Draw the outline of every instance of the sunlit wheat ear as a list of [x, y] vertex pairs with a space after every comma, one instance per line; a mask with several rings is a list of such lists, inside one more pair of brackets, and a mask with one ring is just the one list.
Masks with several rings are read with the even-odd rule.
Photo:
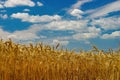
[[57, 49], [60, 45], [60, 43], [58, 43], [55, 48]]
[[99, 52], [99, 50], [96, 46], [92, 46], [94, 51]]

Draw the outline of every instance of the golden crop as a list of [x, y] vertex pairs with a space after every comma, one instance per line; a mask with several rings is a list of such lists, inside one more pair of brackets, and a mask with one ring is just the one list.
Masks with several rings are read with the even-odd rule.
[[98, 50], [95, 46], [93, 46], [94, 48], [95, 49], [88, 52], [82, 51], [80, 53], [76, 53], [73, 51], [62, 50], [55, 49], [58, 48], [59, 44], [55, 47], [52, 47], [47, 45], [43, 45], [40, 43], [39, 43], [34, 46], [31, 44], [28, 46], [20, 44], [16, 44], [11, 41], [12, 40], [4, 41], [1, 40], [0, 43], [0, 80], [120, 80], [120, 51], [114, 51], [110, 50], [110, 52], [106, 52]]

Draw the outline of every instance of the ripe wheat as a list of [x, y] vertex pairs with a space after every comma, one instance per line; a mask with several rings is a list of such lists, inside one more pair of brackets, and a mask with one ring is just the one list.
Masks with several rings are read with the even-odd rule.
[[94, 46], [94, 49], [88, 52], [82, 51], [80, 53], [76, 53], [73, 51], [64, 50], [60, 49], [58, 51], [59, 43], [57, 46], [53, 47], [39, 43], [34, 46], [31, 44], [28, 46], [20, 44], [17, 44], [11, 41], [12, 40], [4, 41], [1, 40], [0, 43], [0, 80], [120, 80], [120, 52], [119, 50], [115, 52], [116, 51], [104, 52], [102, 49], [101, 51]]

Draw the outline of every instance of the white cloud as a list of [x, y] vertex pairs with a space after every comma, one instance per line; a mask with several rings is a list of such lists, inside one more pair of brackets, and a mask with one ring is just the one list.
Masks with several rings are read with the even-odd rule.
[[69, 44], [69, 41], [62, 39], [53, 39], [55, 38], [49, 39], [45, 36], [41, 35], [39, 36], [38, 37], [37, 32], [41, 29], [37, 27], [39, 26], [35, 27], [36, 26], [33, 27], [32, 25], [29, 29], [20, 31], [16, 31], [12, 33], [5, 31], [4, 30], [0, 28], [0, 38], [6, 40], [9, 38], [10, 38], [14, 41], [21, 42], [19, 41], [24, 41], [21, 43], [25, 43], [23, 42], [27, 43], [31, 41], [34, 42], [35, 39], [39, 40], [44, 39], [45, 39], [44, 42], [45, 44], [45, 42], [48, 43], [46, 41], [48, 40], [50, 42], [48, 44], [52, 45], [56, 45], [58, 43], [61, 45], [65, 45]]
[[100, 34], [98, 33], [91, 32], [88, 32], [84, 33], [78, 33], [74, 35], [73, 34], [73, 39], [78, 40], [84, 40], [94, 38], [98, 37]]
[[0, 4], [0, 8], [3, 8], [3, 6], [4, 5]]
[[[71, 37], [69, 36], [65, 36], [59, 37], [59, 36], [54, 39], [56, 39], [62, 41], [64, 41], [72, 39], [82, 40], [83, 39], [88, 39], [98, 37], [100, 32], [101, 32], [100, 28], [92, 27], [87, 27], [87, 20], [77, 20], [79, 21], [73, 20], [69, 20], [71, 21], [65, 20], [62, 20], [58, 21], [54, 21], [44, 24], [33, 24], [32, 27], [31, 25], [29, 30], [28, 33], [30, 32], [34, 32], [35, 33], [39, 32], [43, 30], [60, 30], [58, 31], [65, 30], [71, 30], [75, 31], [76, 34], [75, 35], [71, 35]], [[23, 33], [25, 33], [24, 31]]]
[[81, 16], [84, 12], [83, 11], [78, 9], [74, 9], [70, 14], [73, 16], [75, 16], [79, 18], [82, 18], [82, 16]]
[[12, 18], [16, 18], [20, 19], [24, 22], [25, 21], [34, 23], [45, 22], [49, 22], [59, 20], [61, 20], [61, 17], [59, 15], [55, 15], [51, 16], [47, 15], [39, 16], [40, 15], [33, 16], [35, 15], [30, 15], [27, 13], [15, 13], [11, 15]]
[[60, 37], [56, 37], [55, 39], [62, 41], [66, 41], [72, 39], [72, 36], [62, 36]]
[[28, 6], [32, 7], [36, 5], [35, 4], [33, 1], [29, 0], [8, 0], [4, 2], [4, 6], [6, 7], [10, 7], [23, 6]]
[[80, 32], [73, 35], [73, 39], [78, 40], [83, 40], [92, 38], [96, 38], [96, 37], [100, 36], [101, 29], [99, 28], [93, 27], [89, 27], [85, 29], [87, 30], [84, 32]]
[[87, 13], [91, 12], [89, 13], [92, 14], [88, 17], [93, 18], [94, 18], [108, 15], [109, 13], [117, 11], [120, 11], [120, 0], [117, 0], [113, 2], [99, 8], [92, 10], [88, 10]]
[[77, 2], [70, 7], [67, 11], [67, 13], [73, 16], [75, 16], [79, 19], [83, 18], [82, 17], [82, 14], [84, 14], [84, 11], [81, 10], [82, 5], [89, 2], [94, 1], [92, 0], [78, 0]]
[[82, 5], [86, 3], [93, 1], [91, 0], [79, 0], [69, 8], [67, 12], [70, 14], [71, 14], [71, 11], [72, 13], [75, 9], [79, 9], [77, 10], [81, 9]]
[[76, 32], [81, 32], [86, 31], [87, 25], [86, 26], [87, 21], [86, 20], [82, 21], [84, 20], [75, 21], [77, 20], [69, 20], [71, 21], [65, 20], [61, 20], [59, 21], [53, 21], [48, 23], [42, 24], [34, 24], [30, 26], [31, 28], [31, 30], [38, 32], [38, 31], [47, 30], [60, 30], [58, 31], [65, 30], [72, 30]]
[[83, 4], [93, 1], [91, 0], [78, 0], [77, 3], [76, 3], [72, 5], [72, 9], [76, 9], [81, 8]]
[[[59, 21], [55, 21], [45, 24], [40, 25], [42, 24], [36, 24], [31, 26], [35, 28], [36, 27], [38, 31], [45, 30], [71, 30], [76, 31], [74, 32], [78, 34], [77, 35], [79, 34], [80, 36], [80, 33], [82, 37], [83, 36], [82, 38], [81, 36], [81, 40], [83, 37], [85, 39], [86, 37], [86, 39], [95, 37], [99, 36], [99, 33], [101, 33], [101, 29], [100, 28], [92, 27], [88, 27], [87, 25], [87, 21], [83, 20], [77, 20], [79, 21], [73, 20], [68, 21], [66, 20], [63, 20]], [[70, 37], [67, 37], [67, 39], [70, 39]], [[74, 37], [76, 35], [76, 34], [75, 33]], [[75, 37], [74, 38], [75, 40]]]
[[10, 33], [6, 31], [5, 31], [0, 28], [0, 39], [7, 39], [7, 36], [11, 34]]
[[98, 25], [105, 30], [113, 30], [120, 29], [120, 17], [116, 16], [118, 17], [112, 17], [104, 18], [100, 18], [96, 20], [93, 20], [91, 24], [94, 25]]
[[31, 11], [29, 10], [31, 9], [25, 9], [22, 11], [27, 12]]
[[13, 32], [15, 33], [10, 33], [12, 34], [7, 37], [19, 40], [33, 40], [37, 39], [46, 38], [46, 36], [40, 35], [38, 37], [37, 32], [40, 31], [40, 27], [33, 26], [35, 27], [31, 26], [26, 30], [18, 31]]
[[[32, 32], [28, 32], [28, 30], [25, 30], [21, 31], [16, 31], [10, 35], [8, 35], [8, 39], [9, 38], [20, 40], [28, 40], [35, 39], [39, 39], [39, 35], [38, 37], [36, 34]], [[19, 37], [18, 38], [18, 36], [19, 36]]]
[[43, 6], [43, 5], [41, 2], [37, 2], [38, 7], [39, 6]]
[[84, 29], [86, 26], [87, 20], [82, 21], [84, 20], [75, 21], [77, 20], [62, 20], [60, 21], [54, 21], [45, 25], [47, 28], [47, 29], [54, 30], [72, 30], [79, 31], [84, 30]]
[[4, 8], [3, 3], [4, 5], [4, 2], [0, 0], [0, 8]]
[[8, 15], [6, 14], [2, 15], [4, 14], [0, 14], [0, 18], [5, 19], [9, 18], [8, 17]]
[[100, 33], [101, 31], [101, 29], [100, 28], [92, 27], [88, 27], [87, 30], [88, 28], [88, 32], [96, 33]]
[[111, 34], [105, 34], [100, 38], [105, 39], [109, 39], [120, 38], [120, 31], [114, 31], [116, 32], [112, 32]]
[[68, 45], [69, 43], [69, 41], [64, 41], [60, 40], [62, 41], [55, 39], [54, 39], [52, 43], [54, 45], [58, 44], [59, 43], [61, 45]]
[[42, 24], [36, 24], [31, 27], [35, 27], [34, 28], [36, 27], [38, 31], [45, 30], [60, 30], [58, 31], [63, 30], [72, 30], [76, 32], [72, 35], [70, 36], [72, 37], [68, 36], [62, 37], [62, 39], [61, 38], [57, 38], [55, 39], [63, 40], [68, 40], [72, 39], [79, 40], [87, 39], [99, 37], [101, 32], [101, 29], [100, 28], [92, 27], [87, 27], [87, 23], [86, 22], [88, 21], [84, 21], [80, 20], [78, 21], [70, 20], [72, 21], [63, 20], [61, 21], [55, 21], [45, 24], [40, 25]]
[[30, 27], [30, 28], [26, 30], [16, 31], [12, 33], [5, 31], [1, 28], [0, 29], [0, 38], [5, 39], [12, 38], [10, 39], [17, 40], [30, 40], [41, 39], [46, 38], [46, 36], [40, 35], [38, 37], [37, 33], [39, 30], [38, 31], [36, 27]]

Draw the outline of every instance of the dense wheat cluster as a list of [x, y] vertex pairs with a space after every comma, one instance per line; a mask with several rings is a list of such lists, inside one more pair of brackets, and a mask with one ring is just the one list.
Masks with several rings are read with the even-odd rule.
[[0, 80], [120, 80], [120, 52], [119, 50], [115, 52], [115, 51], [106, 52], [98, 50], [95, 46], [94, 48], [95, 49], [88, 52], [81, 51], [80, 53], [76, 53], [73, 51], [61, 50], [63, 49], [59, 50], [55, 49], [60, 45], [58, 44], [57, 46], [53, 47], [51, 47], [47, 45], [37, 44], [34, 46], [31, 44], [28, 46], [20, 44], [16, 44], [11, 41], [12, 40], [4, 41], [1, 40], [0, 43]]

